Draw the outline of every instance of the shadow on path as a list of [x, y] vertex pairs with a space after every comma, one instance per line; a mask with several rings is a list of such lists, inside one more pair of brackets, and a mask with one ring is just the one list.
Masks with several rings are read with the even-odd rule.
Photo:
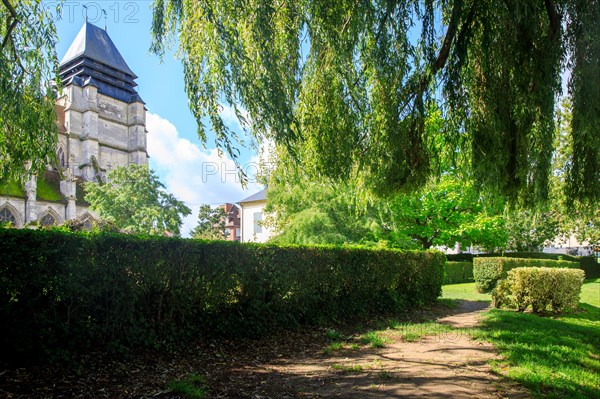
[[[208, 393], [207, 398], [436, 398], [523, 398], [528, 396], [522, 391], [499, 380], [486, 364], [497, 356], [490, 344], [474, 340], [471, 334], [481, 312], [490, 305], [483, 302], [459, 301], [458, 306], [452, 309], [442, 306], [394, 317], [388, 329], [374, 321], [363, 327], [346, 327], [346, 331], [341, 331], [341, 348], [331, 351], [324, 350], [333, 343], [327, 337], [327, 329], [320, 328], [277, 334], [260, 340], [204, 342], [177, 354], [161, 352], [141, 354], [124, 362], [104, 362], [90, 358], [87, 366], [75, 375], [67, 370], [8, 370], [0, 373], [0, 397], [23, 398], [35, 397], [44, 398], [72, 397], [83, 398], [185, 398], [165, 388], [172, 381], [185, 380], [190, 373], [205, 377]], [[434, 335], [413, 337], [411, 343], [398, 327], [430, 328], [433, 321], [447, 325]], [[385, 337], [387, 342], [384, 348], [373, 348], [361, 343], [359, 336], [372, 330]]]
[[454, 313], [448, 316], [440, 318], [436, 322], [449, 325], [455, 328], [467, 328], [474, 327], [478, 324], [480, 315], [481, 312], [490, 308], [490, 304], [487, 302], [460, 300], [458, 300], [459, 305]]
[[381, 349], [365, 348], [340, 350], [328, 355], [323, 354], [324, 345], [307, 352], [298, 347], [299, 354], [277, 357], [255, 365], [241, 365], [230, 369], [229, 376], [235, 383], [230, 385], [222, 381], [212, 388], [214, 397], [281, 398], [495, 398], [503, 397], [520, 398], [529, 397], [525, 392], [500, 381], [486, 363], [496, 357], [493, 347], [487, 343], [473, 340], [470, 329], [476, 326], [481, 312], [490, 306], [487, 302], [459, 301], [459, 306], [453, 309], [445, 309], [436, 321], [454, 327], [451, 331], [424, 337], [415, 342], [407, 342], [390, 332], [391, 342]]

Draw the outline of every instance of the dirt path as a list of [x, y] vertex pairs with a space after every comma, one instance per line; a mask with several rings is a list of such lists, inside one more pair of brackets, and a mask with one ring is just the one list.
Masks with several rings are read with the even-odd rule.
[[[320, 398], [472, 398], [527, 397], [522, 391], [499, 383], [498, 377], [491, 372], [487, 362], [496, 356], [491, 345], [472, 339], [469, 329], [477, 324], [480, 312], [487, 307], [487, 303], [462, 301], [455, 314], [441, 318], [438, 322], [462, 329], [455, 332], [425, 337], [416, 342], [405, 342], [397, 340], [379, 349], [346, 350], [338, 352], [333, 356], [303, 353], [295, 357], [272, 361], [238, 370], [242, 374], [262, 374], [261, 383], [250, 392], [238, 393], [244, 396], [258, 398], [295, 398], [299, 397]], [[231, 392], [222, 392], [226, 397]]]
[[491, 372], [487, 362], [496, 356], [491, 345], [472, 339], [471, 328], [477, 325], [479, 314], [487, 307], [487, 303], [462, 301], [457, 308], [452, 310], [435, 308], [430, 313], [414, 316], [451, 326], [450, 332], [428, 336], [409, 342], [392, 331], [384, 348], [374, 348], [358, 343], [356, 330], [347, 332], [353, 336], [343, 349], [332, 351], [325, 350], [330, 343], [324, 329], [287, 333], [256, 341], [202, 343], [180, 354], [143, 354], [127, 361], [106, 361], [92, 357], [75, 374], [60, 367], [54, 368], [3, 370], [0, 374], [0, 398], [148, 398], [173, 399], [185, 398], [167, 388], [170, 381], [182, 380], [191, 374], [204, 376], [209, 392], [207, 398], [499, 398], [503, 397], [522, 398], [528, 397], [523, 391], [504, 382]]

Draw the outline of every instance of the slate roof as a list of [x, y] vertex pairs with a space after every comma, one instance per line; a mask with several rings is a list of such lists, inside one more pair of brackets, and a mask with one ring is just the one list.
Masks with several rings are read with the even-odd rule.
[[260, 191], [238, 202], [241, 203], [253, 202], [255, 201], [266, 200], [266, 189], [264, 189]]
[[138, 77], [133, 73], [116, 47], [106, 31], [87, 22], [85, 22], [78, 34], [60, 63], [60, 66], [81, 56], [97, 61], [133, 77], [134, 79]]
[[137, 92], [135, 80], [137, 77], [129, 67], [116, 47], [106, 31], [89, 23], [85, 22], [78, 34], [59, 65], [59, 73], [65, 85], [73, 84], [82, 87], [90, 85], [97, 87], [99, 93], [128, 103], [139, 102], [144, 103]]

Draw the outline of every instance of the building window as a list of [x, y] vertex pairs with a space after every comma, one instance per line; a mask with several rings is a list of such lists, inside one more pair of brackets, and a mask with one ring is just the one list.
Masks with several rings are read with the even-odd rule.
[[66, 167], [66, 162], [65, 153], [62, 147], [59, 147], [57, 154], [57, 158], [59, 162], [61, 169], [65, 169]]
[[17, 223], [16, 218], [14, 215], [9, 209], [5, 207], [5, 208], [1, 209], [0, 212], [0, 223], [9, 223], [16, 227]]
[[262, 220], [263, 216], [262, 212], [256, 212], [253, 214], [254, 226], [254, 234], [258, 234], [262, 233]]
[[49, 212], [40, 219], [40, 224], [43, 226], [52, 226], [56, 224], [56, 218], [52, 215]]
[[91, 218], [92, 217], [85, 217], [87, 218], [83, 219], [83, 226], [85, 230], [92, 230], [93, 226], [93, 222]]

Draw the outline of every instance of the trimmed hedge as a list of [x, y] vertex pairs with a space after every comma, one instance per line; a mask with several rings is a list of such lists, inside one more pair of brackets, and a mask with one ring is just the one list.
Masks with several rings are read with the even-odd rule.
[[586, 279], [596, 278], [600, 278], [600, 263], [598, 263], [594, 256], [586, 256], [580, 258], [580, 267], [585, 273]]
[[519, 267], [523, 267], [578, 268], [580, 262], [575, 262], [559, 260], [535, 259], [527, 259], [500, 257], [479, 257], [474, 259], [473, 268], [473, 272], [478, 291], [483, 292], [489, 292], [495, 287], [498, 280], [505, 278], [509, 270]]
[[584, 270], [557, 268], [520, 267], [508, 271], [506, 279], [500, 281], [493, 293], [494, 307], [513, 307], [522, 312], [530, 306], [535, 313], [543, 313], [548, 311], [563, 312], [577, 308], [582, 285], [585, 275]]
[[469, 253], [460, 253], [456, 254], [446, 254], [447, 261], [456, 262], [473, 262], [474, 257], [479, 256]]
[[498, 256], [514, 258], [527, 259], [537, 259], [556, 260], [560, 260], [578, 262], [580, 257], [571, 255], [555, 253], [533, 252], [527, 252], [523, 251], [521, 252], [505, 252], [502, 254], [489, 254], [485, 256], [492, 256], [496, 257]]
[[578, 262], [580, 263], [580, 268], [585, 271], [586, 279], [596, 278], [600, 278], [600, 263], [597, 262], [594, 256], [576, 256], [563, 254], [532, 252], [506, 252], [500, 254], [496, 253], [484, 254], [472, 254], [468, 253], [452, 254], [447, 254], [446, 257], [448, 262], [473, 262], [473, 259], [477, 258], [500, 257], [530, 259], [539, 259], [558, 260]]
[[445, 279], [444, 284], [448, 284], [467, 283], [473, 281], [473, 262], [459, 262], [447, 261], [445, 271]]
[[57, 231], [0, 229], [0, 299], [0, 350], [4, 359], [17, 360], [52, 357], [93, 348], [126, 349], [141, 346], [179, 345], [191, 338], [211, 336], [258, 336], [274, 329], [348, 318], [367, 312], [405, 310], [432, 302], [440, 295], [446, 257], [438, 252], [384, 250], [344, 247], [293, 247], [157, 237], [145, 238], [108, 233], [96, 234], [66, 233]]
[[510, 258], [533, 259], [563, 260], [572, 261], [579, 261], [582, 257], [563, 254], [536, 252], [504, 252], [500, 253], [473, 254], [469, 253], [449, 254], [446, 255], [448, 261], [459, 261], [457, 262], [467, 261], [472, 262], [474, 258], [485, 257], [506, 257]]

